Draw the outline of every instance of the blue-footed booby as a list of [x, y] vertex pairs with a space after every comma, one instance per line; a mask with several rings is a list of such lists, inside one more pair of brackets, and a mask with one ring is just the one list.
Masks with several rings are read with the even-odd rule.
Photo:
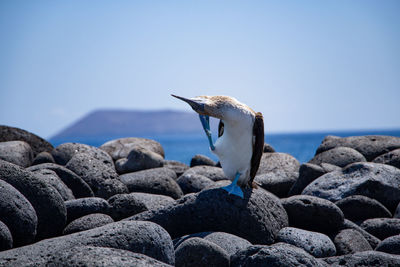
[[[264, 141], [264, 128], [263, 117], [260, 112], [255, 112], [248, 106], [229, 96], [200, 96], [193, 98], [188, 98], [172, 95], [172, 96], [184, 101], [190, 105], [194, 111], [198, 113], [209, 142], [211, 151], [219, 158], [224, 173], [232, 182], [229, 186], [221, 187], [230, 194], [234, 194], [243, 198], [243, 192], [239, 186], [244, 187], [255, 187], [254, 178], [258, 169], [263, 151]], [[209, 116], [220, 119], [218, 130], [218, 138], [214, 144], [212, 140], [212, 135], [209, 122]]]

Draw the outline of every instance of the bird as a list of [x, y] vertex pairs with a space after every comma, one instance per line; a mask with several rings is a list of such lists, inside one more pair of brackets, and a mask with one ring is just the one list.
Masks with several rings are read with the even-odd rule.
[[[250, 107], [229, 96], [199, 96], [192, 98], [187, 98], [171, 94], [172, 96], [181, 100], [189, 104], [194, 111], [198, 113], [201, 122], [208, 139], [211, 152], [215, 154], [219, 159], [221, 166], [226, 177], [232, 181], [230, 185], [221, 188], [229, 193], [243, 198], [243, 192], [241, 188], [257, 188], [254, 178], [259, 167], [263, 151], [264, 143], [264, 122], [262, 113], [253, 111]], [[218, 139], [213, 143], [209, 120], [210, 116], [220, 120], [218, 128]]]

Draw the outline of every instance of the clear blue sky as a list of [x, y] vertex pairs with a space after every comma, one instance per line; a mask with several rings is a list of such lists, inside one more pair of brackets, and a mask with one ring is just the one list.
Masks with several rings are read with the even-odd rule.
[[92, 110], [102, 108], [145, 109], [170, 109], [191, 110], [188, 106], [171, 97], [171, 93], [184, 96], [207, 95], [231, 95], [264, 114], [267, 132], [287, 132], [325, 130], [400, 128], [400, 0], [323, 1], [70, 1], [27, 1], [1, 0], [0, 6], [0, 123], [25, 129], [47, 138]]

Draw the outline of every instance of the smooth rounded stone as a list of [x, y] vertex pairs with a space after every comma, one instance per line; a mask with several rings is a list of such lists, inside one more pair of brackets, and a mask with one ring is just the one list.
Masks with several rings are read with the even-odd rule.
[[288, 193], [288, 196], [297, 195], [301, 194], [301, 193], [306, 186], [319, 177], [326, 173], [326, 172], [321, 166], [310, 163], [305, 163], [300, 166], [299, 171], [299, 176], [291, 188]]
[[128, 194], [134, 196], [137, 200], [141, 201], [145, 206], [147, 210], [151, 210], [161, 208], [166, 206], [174, 202], [174, 199], [171, 197], [163, 195], [154, 194], [137, 192], [133, 192], [133, 193]]
[[32, 165], [36, 165], [44, 163], [55, 163], [55, 161], [53, 157], [50, 152], [44, 151], [42, 152], [40, 152], [34, 159], [32, 163]]
[[59, 237], [43, 240], [34, 244], [1, 252], [0, 253], [0, 266], [42, 266], [58, 252], [64, 251], [81, 246], [110, 247], [109, 248], [121, 249], [143, 254], [168, 264], [174, 265], [174, 252], [172, 240], [166, 231], [158, 225], [150, 222], [134, 221], [122, 221], [108, 224], [104, 226], [85, 231]]
[[29, 144], [23, 141], [9, 141], [5, 142], [0, 142], [0, 159], [4, 160], [11, 163], [18, 165], [25, 168], [31, 165], [33, 161], [33, 152]]
[[164, 160], [164, 167], [168, 168], [174, 171], [176, 171], [175, 172], [177, 176], [178, 177], [184, 173], [184, 172], [190, 168], [189, 166], [181, 162], [173, 160]]
[[400, 201], [394, 213], [393, 217], [396, 218], [400, 218]]
[[105, 225], [111, 223], [115, 222], [114, 221], [109, 215], [98, 213], [94, 213], [96, 214], [90, 214], [79, 218], [73, 221], [67, 225], [63, 232], [64, 235], [66, 235], [74, 233], [88, 230]]
[[382, 240], [388, 237], [400, 234], [400, 219], [396, 218], [373, 218], [375, 219], [370, 219], [366, 220], [362, 223], [361, 223], [360, 227], [371, 234]]
[[127, 186], [129, 192], [139, 192], [157, 194], [165, 195], [177, 199], [183, 196], [183, 192], [175, 180], [176, 175], [175, 172], [167, 168], [155, 168], [157, 169], [144, 170], [142, 171], [124, 174], [119, 177], [120, 181]]
[[288, 214], [289, 220], [289, 225], [292, 227], [329, 234], [338, 230], [344, 222], [344, 216], [341, 210], [333, 203], [327, 200], [312, 196], [302, 195], [297, 195], [281, 200], [283, 206]]
[[117, 179], [118, 175], [114, 168], [112, 168], [105, 164], [101, 161], [93, 157], [88, 154], [82, 153], [77, 153], [71, 158], [65, 167], [72, 171], [81, 177], [91, 188], [95, 196], [100, 197], [107, 199], [113, 195], [128, 192], [127, 188]]
[[198, 154], [193, 157], [192, 158], [190, 163], [190, 167], [193, 167], [202, 165], [211, 166], [215, 166], [216, 164], [217, 163], [210, 158], [206, 156], [201, 154]]
[[28, 200], [16, 189], [12, 186], [6, 182], [0, 179], [0, 221], [6, 224], [11, 233], [13, 237], [14, 246], [18, 246], [28, 244], [34, 241], [36, 235], [37, 221], [37, 217], [36, 213], [34, 209]]
[[368, 242], [373, 249], [375, 249], [377, 245], [381, 242], [381, 240], [367, 232], [360, 227], [356, 224], [347, 219], [345, 219], [343, 224], [340, 230], [349, 229], [355, 230], [356, 231], [360, 233]]
[[272, 153], [276, 152], [275, 150], [270, 144], [264, 143], [263, 152], [264, 153]]
[[396, 149], [394, 150], [379, 156], [373, 160], [373, 162], [378, 163], [380, 163], [390, 165], [395, 167], [400, 168], [400, 149]]
[[134, 215], [144, 211], [148, 210], [145, 204], [133, 194], [119, 194], [111, 197], [111, 198], [107, 200], [111, 207], [110, 212], [111, 217], [115, 220], [117, 221]]
[[386, 253], [375, 251], [362, 251], [364, 252], [359, 252], [352, 254], [334, 257], [325, 258], [324, 260], [329, 266], [334, 267], [344, 267], [342, 266], [351, 267], [367, 266], [370, 267], [381, 267], [385, 266], [389, 267], [400, 266], [400, 257]]
[[35, 209], [38, 221], [37, 226], [37, 232], [36, 239], [41, 239], [56, 236], [62, 233], [66, 222], [66, 208], [63, 199], [54, 187], [45, 183], [34, 175], [34, 173], [27, 171], [16, 165], [0, 160], [0, 178], [10, 184], [23, 194], [33, 207]]
[[232, 234], [227, 233], [223, 232], [211, 232], [202, 238], [206, 240], [212, 242], [216, 244], [225, 250], [228, 254], [228, 255], [232, 255], [239, 251], [240, 250], [244, 249], [252, 245], [249, 241], [245, 239]]
[[[0, 222], [0, 251], [11, 249], [13, 246], [13, 240], [12, 235], [8, 227], [1, 221]], [[1, 189], [1, 185], [0, 187]]]
[[198, 174], [184, 174], [186, 175], [181, 175], [177, 180], [178, 185], [179, 185], [183, 192], [185, 194], [198, 192], [213, 185], [215, 182], [211, 180], [205, 176]]
[[230, 266], [233, 267], [245, 266], [248, 267], [257, 267], [261, 266], [276, 267], [299, 266], [309, 267], [314, 266], [312, 267], [328, 266], [321, 260], [315, 258], [306, 252], [302, 249], [292, 245], [285, 243], [276, 243], [270, 246], [260, 245], [256, 245], [250, 246], [243, 250], [239, 251], [231, 257], [231, 261]]
[[336, 247], [337, 256], [338, 255], [343, 255], [350, 254], [363, 251], [373, 250], [371, 246], [361, 233], [355, 230], [351, 229], [346, 229], [339, 231], [337, 235], [334, 238], [334, 243]]
[[285, 227], [280, 230], [277, 238], [277, 242], [282, 242], [290, 244], [303, 249], [309, 253], [313, 256], [317, 258], [326, 257], [332, 256], [336, 254], [336, 249], [334, 244], [329, 237], [321, 233], [309, 231], [301, 229], [290, 227]]
[[118, 173], [121, 174], [138, 171], [148, 169], [163, 167], [164, 161], [163, 157], [156, 153], [146, 149], [138, 147], [139, 148], [133, 148], [126, 158], [119, 159], [115, 162], [115, 166]]
[[195, 266], [202, 266], [206, 267], [213, 266], [229, 266], [229, 256], [227, 252], [223, 249], [214, 243], [198, 237], [193, 237], [181, 243], [178, 247], [175, 252], [175, 266], [179, 267], [188, 266], [188, 267]]
[[361, 153], [354, 149], [347, 147], [336, 147], [329, 150], [320, 153], [315, 155], [309, 162], [310, 163], [318, 165], [322, 163], [327, 163], [335, 165], [340, 167], [344, 167], [348, 165], [349, 164], [357, 162], [366, 162], [365, 158]]
[[75, 154], [83, 153], [90, 156], [92, 158], [94, 158], [111, 168], [115, 170], [114, 162], [110, 155], [101, 149], [96, 147], [84, 144], [76, 143], [63, 143], [58, 146], [51, 151], [51, 153], [56, 163], [61, 165], [65, 165], [72, 159]]
[[96, 213], [109, 214], [111, 209], [111, 205], [104, 199], [96, 197], [90, 197], [88, 198], [82, 198], [68, 201], [64, 202], [67, 210], [67, 221], [68, 223], [86, 215], [92, 214]]
[[58, 192], [63, 199], [65, 201], [75, 199], [71, 189], [68, 188], [62, 181], [54, 171], [47, 169], [39, 169], [35, 171], [34, 170], [34, 174], [40, 179], [44, 182], [54, 187]]
[[202, 175], [208, 178], [213, 181], [217, 181], [224, 180], [228, 179], [225, 175], [222, 169], [223, 168], [218, 167], [208, 166], [200, 165], [202, 166], [196, 166], [189, 169], [182, 174], [183, 175], [195, 174]]
[[260, 164], [255, 181], [260, 184], [260, 186], [269, 191], [275, 194], [280, 197], [286, 197], [290, 189], [296, 181], [299, 175], [300, 163], [292, 156], [288, 154], [282, 153], [263, 153]]
[[211, 185], [205, 188], [207, 189], [219, 188], [230, 185], [233, 182], [229, 180], [219, 180], [221, 181], [217, 181], [212, 184], [209, 184]]
[[87, 246], [80, 246], [75, 248], [71, 248], [67, 250], [63, 250], [58, 252], [54, 255], [46, 262], [45, 266], [51, 267], [60, 266], [93, 266], [112, 267], [116, 266], [123, 267], [128, 267], [132, 266], [141, 267], [147, 267], [151, 266], [160, 267], [172, 267], [172, 265], [167, 264], [142, 254], [132, 252], [126, 250], [103, 247]]
[[62, 166], [52, 163], [44, 163], [38, 165], [32, 166], [26, 169], [29, 171], [35, 172], [36, 170], [46, 169], [54, 171], [57, 175], [67, 187], [71, 189], [75, 198], [91, 197], [95, 196], [92, 190], [86, 182], [79, 176], [70, 170]]
[[376, 200], [360, 195], [353, 195], [340, 200], [334, 203], [343, 211], [345, 218], [346, 218], [354, 222], [360, 222], [371, 218], [375, 218], [392, 217], [390, 211], [384, 206]]
[[363, 195], [375, 199], [381, 203], [391, 211], [395, 209], [400, 200], [400, 170], [392, 166], [376, 163], [354, 163], [347, 166], [340, 171], [336, 171], [325, 174], [315, 180], [304, 189], [302, 194], [315, 196], [327, 199], [334, 202], [352, 195]]
[[387, 238], [381, 241], [376, 248], [376, 251], [379, 251], [388, 253], [392, 254], [396, 254], [400, 255], [400, 235], [396, 235]]
[[115, 161], [122, 158], [126, 158], [133, 148], [134, 149], [140, 147], [151, 151], [161, 155], [164, 159], [165, 155], [163, 148], [159, 142], [150, 139], [133, 137], [127, 138], [122, 138], [109, 141], [100, 146], [100, 148], [108, 153], [113, 159]]
[[400, 147], [400, 138], [398, 137], [386, 136], [372, 135], [370, 136], [361, 136], [343, 137], [343, 138], [335, 136], [326, 136], [317, 150], [315, 154], [318, 154], [336, 147], [349, 147], [354, 149], [361, 153], [365, 157], [367, 161], [371, 161], [375, 158], [380, 155], [396, 149]]
[[229, 195], [225, 190], [219, 189], [210, 189], [195, 193], [189, 194], [178, 200], [170, 205], [160, 209], [147, 211], [133, 216], [128, 220], [145, 220], [154, 222], [165, 228], [170, 234], [172, 238], [180, 237], [188, 234], [209, 231], [221, 231], [233, 234], [248, 240], [252, 243], [261, 244], [269, 244], [273, 243], [279, 230], [284, 227], [288, 226], [287, 215], [278, 198], [263, 189], [244, 189], [244, 200], [234, 195]]
[[320, 165], [324, 170], [325, 172], [340, 171], [341, 169], [342, 168], [335, 165], [327, 163], [321, 163]]
[[11, 141], [24, 141], [29, 144], [33, 151], [34, 155], [35, 156], [41, 152], [44, 151], [50, 152], [53, 150], [53, 146], [48, 142], [42, 138], [34, 134], [27, 131], [21, 129], [3, 125], [0, 125], [0, 142]]

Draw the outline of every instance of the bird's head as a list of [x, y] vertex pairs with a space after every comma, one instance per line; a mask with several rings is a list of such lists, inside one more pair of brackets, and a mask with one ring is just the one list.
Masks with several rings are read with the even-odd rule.
[[202, 115], [206, 115], [217, 118], [221, 119], [225, 119], [230, 116], [234, 109], [234, 107], [245, 106], [239, 102], [234, 98], [227, 96], [199, 96], [192, 98], [185, 98], [180, 96], [172, 95], [172, 96], [177, 98], [187, 103], [191, 106], [193, 110]]

